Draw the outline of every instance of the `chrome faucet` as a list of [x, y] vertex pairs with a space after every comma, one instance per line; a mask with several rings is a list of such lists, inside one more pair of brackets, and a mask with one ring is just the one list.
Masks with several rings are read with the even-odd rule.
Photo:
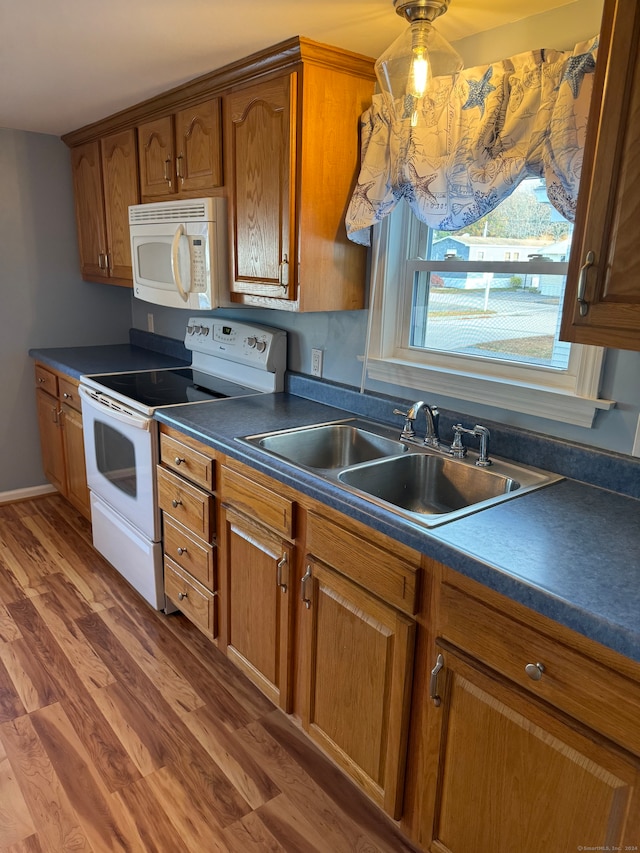
[[424, 411], [426, 422], [425, 435], [422, 443], [430, 447], [436, 448], [440, 446], [439, 431], [439, 413], [437, 406], [427, 404], [422, 401], [417, 401], [405, 412], [394, 408], [393, 412], [404, 417], [405, 421], [400, 438], [404, 440], [416, 440], [416, 433], [414, 425], [420, 411]]
[[[478, 458], [475, 463], [478, 467], [489, 467], [492, 463], [488, 455], [490, 432], [487, 427], [477, 424], [471, 429], [465, 427], [460, 423], [453, 425], [453, 440], [450, 445], [440, 440], [439, 433], [439, 412], [436, 405], [427, 404], [422, 401], [416, 401], [406, 412], [395, 408], [392, 412], [405, 418], [400, 440], [406, 441], [421, 445], [458, 459], [464, 458], [467, 454], [467, 449], [462, 441], [462, 435], [467, 434], [479, 438], [480, 443]], [[421, 442], [417, 436], [414, 424], [421, 410], [425, 413], [426, 425], [424, 437]]]

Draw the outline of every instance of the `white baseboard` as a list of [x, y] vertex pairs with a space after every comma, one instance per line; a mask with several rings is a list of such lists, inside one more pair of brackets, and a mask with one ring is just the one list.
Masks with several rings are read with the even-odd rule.
[[22, 489], [0, 492], [0, 505], [26, 500], [54, 493], [57, 491], [51, 484], [46, 485], [30, 487]]

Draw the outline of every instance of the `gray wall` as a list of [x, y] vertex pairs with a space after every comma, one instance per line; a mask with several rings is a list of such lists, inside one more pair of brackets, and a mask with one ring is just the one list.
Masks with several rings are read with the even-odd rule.
[[131, 296], [127, 289], [83, 282], [79, 274], [69, 150], [56, 136], [0, 129], [0, 169], [2, 188], [0, 195], [0, 398], [3, 404], [0, 413], [0, 494], [45, 483], [41, 465], [34, 393], [33, 364], [27, 353], [29, 348], [126, 342], [131, 320]]

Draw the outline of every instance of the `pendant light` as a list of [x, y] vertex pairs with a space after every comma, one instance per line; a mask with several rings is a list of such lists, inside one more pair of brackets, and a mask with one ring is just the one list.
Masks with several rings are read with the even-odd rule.
[[417, 123], [417, 103], [424, 94], [432, 77], [455, 74], [463, 68], [463, 62], [460, 56], [432, 25], [433, 21], [447, 10], [450, 0], [394, 0], [395, 12], [409, 21], [410, 27], [391, 44], [375, 63], [375, 70], [380, 88], [387, 102], [392, 118], [396, 121], [410, 120], [413, 126]]

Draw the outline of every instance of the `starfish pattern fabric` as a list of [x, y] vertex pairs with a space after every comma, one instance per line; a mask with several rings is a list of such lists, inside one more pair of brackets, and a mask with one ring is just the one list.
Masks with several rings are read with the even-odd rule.
[[471, 79], [467, 81], [469, 89], [469, 94], [466, 102], [462, 105], [462, 110], [469, 110], [478, 107], [482, 116], [485, 113], [485, 102], [491, 92], [496, 91], [496, 87], [491, 84], [490, 81], [493, 74], [493, 68], [491, 65], [479, 81]]
[[370, 246], [371, 228], [405, 199], [417, 217], [432, 228], [453, 231], [473, 223], [500, 204], [526, 176], [545, 178], [548, 198], [566, 219], [574, 220], [598, 43], [597, 37], [577, 45], [571, 53], [551, 50], [529, 51], [490, 65], [467, 69], [454, 76], [434, 78], [424, 98], [412, 105], [411, 118], [393, 122], [383, 95], [376, 95], [361, 121], [361, 172], [346, 215], [347, 236], [355, 242]]

